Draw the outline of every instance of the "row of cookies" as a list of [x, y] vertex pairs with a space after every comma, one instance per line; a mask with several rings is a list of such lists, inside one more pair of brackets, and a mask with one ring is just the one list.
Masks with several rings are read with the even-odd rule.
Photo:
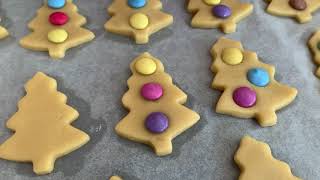
[[[0, 158], [14, 161], [29, 162], [33, 163], [34, 172], [38, 174], [46, 174], [52, 172], [55, 160], [87, 143], [90, 139], [88, 135], [82, 131], [71, 126], [71, 123], [80, 115], [75, 109], [67, 105], [67, 97], [57, 90], [57, 82], [52, 78], [39, 71], [25, 86], [26, 94], [18, 103], [18, 110], [7, 122], [7, 127], [16, 132], [0, 145]], [[187, 95], [173, 83], [171, 76], [167, 74], [161, 61], [147, 53], [143, 53], [132, 61], [130, 65], [132, 75], [127, 82], [129, 90], [122, 96], [122, 105], [130, 111], [115, 127], [116, 133], [122, 137], [152, 146], [158, 156], [170, 155], [173, 151], [172, 140], [177, 136], [193, 126], [200, 120], [200, 115], [183, 105], [187, 100]], [[214, 45], [211, 51], [213, 58], [212, 71], [216, 74], [212, 84], [213, 88], [224, 91], [219, 100], [216, 107], [216, 112], [242, 118], [256, 118], [261, 126], [273, 126], [277, 120], [275, 111], [291, 103], [297, 95], [297, 89], [279, 83], [274, 78], [275, 68], [259, 61], [257, 55], [253, 52], [244, 50], [240, 42], [224, 38], [220, 38]], [[241, 177], [248, 180], [248, 177], [258, 177], [262, 176], [266, 179], [273, 179], [273, 177], [286, 177], [283, 179], [297, 179], [291, 174], [289, 166], [272, 158], [270, 149], [266, 144], [257, 141], [250, 137], [244, 136], [239, 149], [235, 156], [235, 160], [242, 171]]]
[[[64, 58], [66, 50], [86, 42], [90, 41], [94, 38], [94, 34], [90, 31], [81, 27], [86, 23], [86, 18], [80, 15], [76, 6], [71, 0], [45, 0], [43, 5], [37, 12], [37, 16], [27, 25], [33, 32], [21, 39], [20, 44], [26, 48], [37, 51], [49, 51], [51, 58]], [[105, 29], [110, 32], [127, 36], [132, 36], [137, 44], [144, 44], [148, 42], [150, 35], [168, 26], [173, 23], [173, 17], [169, 14], [162, 12], [162, 4], [160, 0], [114, 0], [112, 4], [108, 7], [108, 11], [111, 17], [105, 25]], [[236, 23], [251, 14], [254, 6], [250, 3], [243, 3], [238, 0], [189, 0], [187, 10], [194, 15], [191, 21], [191, 26], [197, 28], [216, 28], [221, 27], [222, 31], [226, 33], [236, 32]], [[267, 11], [273, 14], [292, 17], [296, 17], [301, 23], [306, 22], [311, 20], [311, 13], [320, 8], [320, 2], [317, 0], [270, 0]], [[0, 28], [0, 38], [8, 35], [7, 31], [3, 28]]]

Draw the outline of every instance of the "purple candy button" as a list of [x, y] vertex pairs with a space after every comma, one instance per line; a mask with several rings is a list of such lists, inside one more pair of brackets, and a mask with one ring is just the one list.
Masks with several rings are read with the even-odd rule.
[[256, 102], [256, 92], [247, 87], [239, 87], [241, 88], [237, 88], [233, 93], [233, 99], [235, 103], [241, 107], [246, 108], [248, 108], [254, 106]]
[[145, 83], [141, 89], [141, 95], [147, 100], [154, 101], [160, 98], [163, 94], [163, 89], [160, 84], [156, 83], [146, 83], [146, 85]]
[[145, 121], [145, 126], [150, 132], [155, 133], [161, 133], [165, 131], [168, 127], [169, 125], [169, 121], [167, 117], [164, 113], [158, 112], [154, 112], [150, 114], [149, 114]]
[[219, 18], [227, 18], [232, 15], [230, 14], [232, 13], [230, 8], [228, 6], [224, 5], [217, 5], [213, 7], [212, 10], [213, 15]]

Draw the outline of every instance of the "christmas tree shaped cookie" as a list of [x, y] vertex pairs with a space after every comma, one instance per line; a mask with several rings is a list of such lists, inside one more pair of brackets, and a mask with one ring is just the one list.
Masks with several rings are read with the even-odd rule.
[[130, 65], [133, 75], [129, 78], [128, 83], [129, 90], [125, 94], [122, 99], [123, 105], [130, 111], [128, 115], [123, 118], [117, 125], [115, 129], [117, 133], [121, 136], [137, 142], [148, 144], [153, 147], [157, 155], [162, 156], [170, 154], [172, 151], [172, 139], [195, 124], [200, 118], [198, 114], [182, 105], [187, 101], [187, 95], [172, 83], [172, 78], [164, 72], [163, 64], [157, 59], [153, 57], [148, 53], [144, 53], [135, 59]]
[[158, 0], [114, 0], [114, 2], [110, 5], [108, 9], [108, 13], [112, 16], [105, 25], [105, 29], [110, 32], [126, 36], [132, 36], [137, 44], [143, 44], [148, 43], [150, 35], [172, 24], [173, 20], [172, 16], [161, 11], [162, 7], [162, 3]]
[[37, 17], [32, 20], [28, 25], [28, 26], [33, 32], [20, 40], [21, 46], [32, 50], [39, 51], [49, 51], [50, 56], [53, 58], [63, 58], [67, 49], [71, 48], [92, 40], [94, 37], [93, 33], [81, 27], [86, 23], [86, 18], [77, 13], [78, 9], [72, 2], [72, 0], [45, 0], [44, 6], [40, 8], [37, 12]]
[[258, 141], [248, 136], [244, 136], [241, 141], [240, 146], [234, 157], [235, 161], [241, 170], [241, 174], [238, 180], [301, 180], [301, 179], [292, 175], [290, 168], [286, 163], [278, 160], [273, 157], [270, 148], [268, 144]]
[[[0, 26], [0, 39], [2, 39], [8, 36], [9, 34], [7, 30], [2, 26]], [[2, 21], [1, 17], [0, 19], [0, 23]]]
[[33, 169], [36, 174], [46, 174], [51, 172], [54, 167], [54, 163], [56, 159], [69, 153], [79, 148], [89, 141], [89, 136], [85, 133], [77, 129], [70, 125], [79, 115], [77, 111], [70, 106], [66, 105], [67, 97], [63, 94], [57, 91], [57, 84], [55, 80], [45, 75], [44, 73], [38, 72], [25, 86], [26, 92], [26, 96], [21, 99], [18, 104], [18, 110], [7, 122], [7, 127], [16, 132], [0, 146], [0, 158], [8, 160], [23, 162], [33, 162]]
[[296, 18], [298, 22], [303, 23], [305, 23], [311, 21], [312, 17], [312, 13], [320, 8], [320, 1], [318, 0], [265, 0], [270, 3], [269, 4], [266, 11], [273, 15], [291, 17]]
[[212, 84], [213, 88], [224, 91], [218, 102], [216, 108], [216, 112], [242, 118], [250, 118], [255, 117], [262, 127], [276, 125], [277, 119], [275, 111], [286, 106], [294, 100], [297, 94], [297, 90], [295, 89], [279, 83], [274, 79], [275, 69], [273, 66], [260, 62], [255, 52], [248, 51], [243, 49], [240, 42], [235, 41], [224, 38], [220, 38], [216, 44], [212, 48], [211, 52], [213, 56], [214, 60], [211, 68], [216, 74]]
[[[320, 30], [313, 34], [313, 35], [309, 41], [309, 46], [311, 50], [314, 55], [314, 59], [315, 63], [318, 63], [316, 64], [320, 65]], [[316, 74], [320, 79], [320, 68], [318, 68], [317, 72], [316, 70]]]
[[236, 23], [250, 15], [253, 10], [253, 5], [249, 3], [243, 3], [238, 0], [189, 0], [188, 9], [189, 12], [194, 14], [191, 23], [191, 27], [204, 28], [216, 28], [220, 27], [224, 33], [231, 33], [236, 31]]

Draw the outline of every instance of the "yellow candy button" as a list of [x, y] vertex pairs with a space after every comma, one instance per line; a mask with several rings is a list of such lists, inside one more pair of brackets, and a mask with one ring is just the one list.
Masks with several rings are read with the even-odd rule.
[[156, 70], [157, 66], [155, 62], [152, 59], [148, 58], [141, 58], [143, 59], [139, 59], [135, 64], [135, 67], [136, 71], [140, 73], [140, 74], [147, 75], [153, 74]]
[[65, 41], [68, 37], [68, 34], [66, 30], [62, 29], [53, 29], [55, 30], [51, 30], [48, 34], [48, 40], [54, 43], [61, 43]]
[[227, 48], [223, 50], [222, 55], [222, 60], [226, 63], [230, 65], [236, 65], [241, 63], [243, 59], [243, 55], [240, 49], [236, 48]]
[[216, 5], [220, 3], [222, 1], [220, 0], [204, 0], [205, 3], [209, 5]]
[[149, 20], [147, 16], [148, 15], [146, 15], [142, 13], [136, 13], [131, 16], [129, 21], [131, 26], [136, 29], [140, 30], [144, 29], [148, 26], [149, 22]]

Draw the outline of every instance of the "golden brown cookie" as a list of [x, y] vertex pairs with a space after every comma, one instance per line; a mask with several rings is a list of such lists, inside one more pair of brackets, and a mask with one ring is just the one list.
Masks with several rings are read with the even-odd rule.
[[[320, 31], [318, 31], [314, 33], [310, 39], [308, 43], [309, 44], [309, 48], [310, 48], [314, 56], [314, 60], [317, 65], [320, 65]], [[316, 74], [320, 79], [320, 67], [319, 67], [316, 72]]]
[[39, 72], [25, 85], [26, 95], [18, 102], [18, 110], [7, 122], [7, 127], [15, 132], [13, 135], [7, 139], [4, 143], [0, 145], [0, 158], [13, 161], [24, 162], [33, 162], [33, 169], [36, 174], [46, 174], [51, 172], [54, 167], [54, 163], [56, 159], [69, 153], [79, 148], [89, 141], [89, 136], [85, 133], [77, 129], [70, 125], [79, 115], [77, 111], [66, 104], [67, 98], [63, 93], [57, 91], [57, 83], [54, 79], [47, 76], [43, 73]]
[[303, 23], [305, 23], [311, 21], [312, 17], [312, 13], [319, 9], [320, 7], [320, 1], [318, 0], [266, 0], [269, 4], [266, 11], [273, 15], [282, 16], [295, 18], [298, 22]]
[[157, 59], [152, 56], [148, 53], [144, 53], [133, 60], [130, 67], [133, 74], [127, 82], [129, 89], [124, 95], [122, 99], [122, 103], [130, 112], [117, 124], [115, 129], [118, 134], [123, 137], [134, 141], [147, 144], [153, 147], [157, 155], [160, 156], [169, 155], [172, 151], [172, 139], [194, 125], [200, 118], [198, 114], [182, 105], [187, 101], [187, 95], [172, 83], [172, 79], [164, 70], [163, 64]]
[[191, 27], [204, 28], [216, 28], [220, 27], [224, 33], [231, 33], [236, 31], [236, 23], [248, 16], [252, 13], [253, 9], [253, 5], [249, 3], [243, 3], [238, 0], [189, 0], [188, 7], [188, 11], [194, 14], [191, 23]]
[[94, 38], [94, 34], [90, 31], [81, 27], [86, 23], [86, 18], [81, 15], [77, 12], [78, 8], [72, 3], [72, 0], [67, 0], [64, 6], [60, 8], [53, 8], [49, 7], [45, 0], [44, 6], [40, 8], [37, 12], [37, 17], [32, 20], [28, 25], [28, 26], [33, 32], [20, 40], [20, 45], [25, 48], [37, 51], [49, 51], [50, 56], [53, 58], [63, 58], [65, 55], [65, 51], [71, 48], [92, 40]]
[[264, 127], [275, 125], [277, 121], [277, 117], [275, 111], [284, 107], [291, 103], [295, 98], [297, 94], [297, 89], [281, 84], [274, 79], [275, 69], [273, 66], [260, 62], [256, 53], [249, 51], [243, 49], [241, 43], [239, 42], [224, 38], [220, 38], [214, 45], [211, 50], [211, 53], [213, 57], [213, 63], [211, 68], [215, 75], [212, 85], [213, 88], [223, 91], [223, 92], [216, 106], [216, 112], [242, 118], [256, 118], [259, 124]]
[[301, 180], [301, 179], [292, 175], [290, 168], [285, 162], [275, 159], [272, 155], [269, 145], [263, 142], [258, 141], [253, 138], [249, 136], [242, 137], [242, 139], [239, 147], [234, 157], [235, 161], [240, 168], [241, 172], [239, 180]]
[[108, 8], [108, 13], [112, 16], [105, 25], [105, 29], [110, 32], [126, 36], [132, 36], [137, 44], [143, 44], [148, 43], [150, 35], [168, 26], [173, 23], [173, 17], [170, 15], [161, 11], [162, 7], [162, 4], [160, 0], [146, 0], [142, 7], [132, 7], [128, 4], [131, 0], [114, 0], [112, 4]]

